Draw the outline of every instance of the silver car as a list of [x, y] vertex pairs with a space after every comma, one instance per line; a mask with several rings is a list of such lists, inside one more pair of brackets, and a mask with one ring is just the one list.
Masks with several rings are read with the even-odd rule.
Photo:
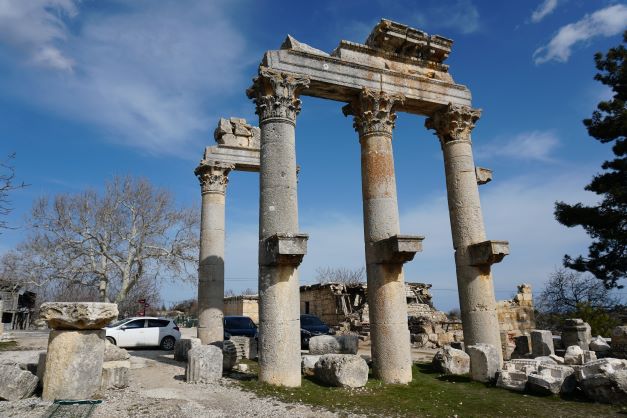
[[179, 328], [173, 320], [165, 318], [153, 317], [133, 317], [121, 320], [111, 324], [106, 327], [106, 337], [111, 343], [120, 347], [152, 347], [157, 346], [164, 350], [172, 350], [176, 342], [182, 337]]

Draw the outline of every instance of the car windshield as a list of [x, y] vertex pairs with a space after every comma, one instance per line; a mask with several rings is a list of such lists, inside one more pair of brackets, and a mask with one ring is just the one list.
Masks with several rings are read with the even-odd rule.
[[122, 319], [109, 324], [105, 327], [110, 328], [116, 327], [125, 323], [129, 321], [129, 319]]
[[225, 320], [227, 328], [242, 329], [247, 329], [254, 328], [254, 324], [253, 324], [251, 319], [247, 318], [239, 318], [236, 317], [232, 318], [225, 318]]
[[320, 326], [325, 325], [320, 319], [314, 316], [302, 316], [301, 319], [301, 325], [306, 326]]

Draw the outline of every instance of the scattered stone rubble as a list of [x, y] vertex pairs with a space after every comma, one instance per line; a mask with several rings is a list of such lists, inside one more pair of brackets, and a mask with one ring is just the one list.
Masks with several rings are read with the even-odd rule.
[[314, 376], [323, 383], [331, 386], [356, 388], [365, 386], [367, 382], [369, 369], [365, 360], [359, 356], [348, 354], [327, 354], [320, 356], [314, 367]]
[[447, 346], [437, 352], [433, 359], [432, 363], [435, 369], [445, 374], [454, 375], [462, 375], [470, 373], [470, 356], [463, 351]]
[[309, 343], [309, 353], [312, 355], [335, 354], [357, 354], [359, 339], [357, 335], [342, 335], [338, 336], [330, 335], [321, 335], [310, 338]]

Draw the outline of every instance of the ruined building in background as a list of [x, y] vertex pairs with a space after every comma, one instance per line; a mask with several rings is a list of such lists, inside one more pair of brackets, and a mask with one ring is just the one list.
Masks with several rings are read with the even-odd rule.
[[258, 295], [240, 295], [236, 296], [224, 297], [224, 316], [248, 316], [257, 324], [259, 320], [259, 312]]
[[528, 284], [522, 284], [518, 286], [518, 291], [514, 298], [510, 300], [497, 301], [497, 311], [501, 333], [502, 351], [505, 358], [509, 358], [515, 347], [514, 338], [523, 335], [530, 335], [531, 330], [535, 328], [535, 319], [532, 294], [531, 286]]

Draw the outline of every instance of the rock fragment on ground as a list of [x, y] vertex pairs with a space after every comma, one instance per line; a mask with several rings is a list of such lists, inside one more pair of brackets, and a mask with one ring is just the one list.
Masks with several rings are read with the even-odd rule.
[[466, 353], [464, 351], [455, 349], [449, 346], [447, 346], [438, 351], [433, 358], [432, 363], [435, 369], [445, 374], [454, 375], [462, 375], [470, 373], [470, 356]]
[[493, 381], [500, 367], [499, 354], [498, 356], [497, 348], [492, 345], [480, 343], [466, 347], [470, 358], [470, 374], [472, 379], [477, 381], [486, 382]]
[[14, 401], [26, 398], [32, 395], [36, 388], [37, 387], [38, 379], [34, 374], [26, 370], [22, 370], [17, 364], [0, 364], [0, 400]]
[[316, 362], [314, 372], [316, 378], [322, 382], [331, 386], [356, 388], [365, 386], [367, 382], [369, 369], [364, 359], [357, 355], [345, 354], [325, 354]]

